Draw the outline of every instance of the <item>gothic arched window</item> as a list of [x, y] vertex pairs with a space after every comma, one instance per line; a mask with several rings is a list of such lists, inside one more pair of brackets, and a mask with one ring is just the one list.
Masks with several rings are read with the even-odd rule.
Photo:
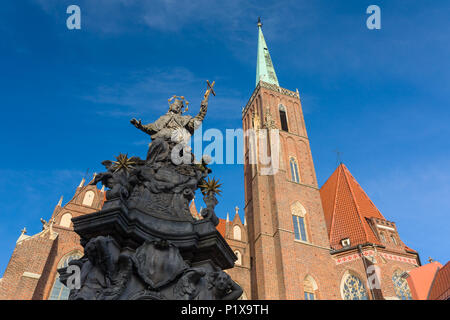
[[[70, 289], [65, 286], [60, 282], [59, 278], [59, 274], [57, 274], [54, 284], [49, 297], [48, 300], [67, 300], [69, 296], [70, 290]], [[82, 255], [79, 251], [75, 251], [75, 252], [70, 253], [62, 258], [58, 264], [58, 265], [57, 269], [65, 267], [67, 267], [69, 262], [75, 259], [79, 259]]]
[[293, 225], [295, 238], [296, 240], [300, 240], [305, 242], [308, 241], [305, 222], [306, 210], [299, 202], [296, 202], [291, 208], [292, 215], [293, 221]]
[[233, 238], [236, 240], [241, 240], [242, 236], [241, 235], [241, 228], [237, 225], [236, 224], [233, 228]]
[[284, 131], [289, 131], [288, 129], [288, 125], [286, 112], [286, 108], [281, 104], [279, 106], [280, 121], [281, 123], [281, 129]]
[[395, 271], [392, 277], [392, 280], [394, 284], [394, 289], [396, 294], [399, 299], [404, 300], [412, 300], [411, 292], [406, 279], [402, 278], [402, 273], [400, 270], [396, 270], [398, 271]]
[[235, 252], [234, 250], [235, 256], [236, 254], [237, 259], [235, 263], [237, 265], [242, 265], [242, 256], [240, 252], [241, 251], [236, 250]]
[[293, 182], [299, 183], [299, 177], [297, 161], [296, 162], [295, 158], [291, 157], [290, 160], [291, 178]]
[[85, 193], [85, 195], [82, 204], [88, 206], [92, 206], [94, 200], [95, 194], [93, 191], [90, 190]]
[[314, 279], [309, 275], [307, 275], [304, 280], [303, 284], [304, 292], [304, 296], [305, 300], [315, 300], [317, 299], [316, 294], [316, 292], [318, 288], [316, 283]]
[[391, 235], [391, 239], [395, 246], [396, 244], [397, 246], [397, 241], [394, 235]]
[[356, 276], [348, 272], [344, 277], [343, 282], [341, 285], [341, 293], [344, 300], [367, 300], [369, 299], [367, 291], [363, 282]]
[[68, 228], [71, 226], [71, 222], [72, 216], [70, 213], [65, 213], [62, 217], [60, 221], [60, 226]]

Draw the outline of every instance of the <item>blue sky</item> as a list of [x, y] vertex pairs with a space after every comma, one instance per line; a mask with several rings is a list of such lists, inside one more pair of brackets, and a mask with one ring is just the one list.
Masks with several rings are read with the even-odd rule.
[[[0, 93], [2, 145], [0, 163], [0, 273], [4, 271], [21, 230], [25, 226], [31, 235], [41, 230], [40, 218], [48, 219], [62, 194], [67, 202], [87, 170], [90, 174], [102, 171], [101, 160], [110, 159], [121, 152], [145, 157], [148, 138], [129, 124], [129, 119], [137, 117], [148, 123], [167, 110], [167, 99], [174, 94], [183, 95], [190, 101], [190, 114], [197, 113], [207, 79], [216, 81], [217, 97], [212, 97], [204, 128], [241, 128], [241, 111], [254, 89], [256, 65], [257, 17], [262, 16], [264, 33], [281, 86], [293, 90], [299, 88], [319, 184], [323, 184], [337, 166], [335, 149], [340, 149], [345, 164], [387, 219], [396, 222], [403, 242], [420, 252], [423, 263], [430, 256], [444, 264], [448, 259], [450, 198], [450, 138], [448, 102], [450, 98], [450, 38], [448, 17], [450, 10], [448, 1], [343, 1], [215, 1], [36, 0], [2, 1], [0, 9]], [[244, 207], [242, 165], [213, 165], [213, 174], [223, 182], [223, 194], [217, 209], [219, 216], [224, 218], [228, 210], [233, 217], [234, 206]], [[366, 29], [366, 7], [375, 3], [381, 7], [382, 30]], [[71, 3], [81, 6], [81, 30], [68, 30], [66, 9]]]

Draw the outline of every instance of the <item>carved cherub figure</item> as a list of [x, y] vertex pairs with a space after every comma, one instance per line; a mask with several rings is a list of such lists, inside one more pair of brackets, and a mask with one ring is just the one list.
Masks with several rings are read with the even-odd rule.
[[212, 298], [216, 300], [236, 300], [242, 295], [243, 291], [241, 287], [235, 282], [231, 278], [228, 274], [223, 271], [218, 271], [216, 272], [212, 272], [207, 275], [208, 286], [208, 290]]
[[187, 270], [186, 270], [182, 277], [181, 276], [174, 288], [174, 295], [176, 299], [183, 300], [237, 300], [242, 294], [243, 290], [237, 283], [233, 281], [229, 275], [223, 271], [207, 272], [201, 268], [192, 268]]

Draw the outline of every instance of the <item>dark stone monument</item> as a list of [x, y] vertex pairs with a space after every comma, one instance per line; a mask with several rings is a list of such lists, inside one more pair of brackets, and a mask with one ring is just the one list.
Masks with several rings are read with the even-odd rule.
[[[169, 111], [153, 123], [143, 125], [140, 120], [131, 119], [133, 125], [152, 137], [146, 160], [121, 154], [113, 161], [102, 161], [107, 171], [97, 175], [92, 184], [101, 183], [108, 188], [104, 205], [101, 211], [72, 219], [75, 232], [80, 235], [85, 254], [81, 259], [71, 261], [68, 267], [59, 269], [60, 280], [71, 288], [69, 299], [102, 300], [189, 300], [210, 299], [236, 300], [242, 295], [242, 289], [222, 270], [234, 267], [236, 257], [216, 228], [219, 221], [214, 212], [220, 185], [215, 179], [207, 178], [210, 171], [205, 158], [198, 162], [186, 144], [187, 140], [199, 126], [206, 115], [209, 96], [213, 91], [214, 82], [208, 85], [198, 116], [182, 115], [184, 97], [171, 97]], [[206, 207], [200, 213], [203, 219], [195, 220], [188, 209], [197, 188], [201, 189]], [[75, 273], [68, 272], [75, 268], [79, 270], [79, 285], [74, 288], [72, 278]]]

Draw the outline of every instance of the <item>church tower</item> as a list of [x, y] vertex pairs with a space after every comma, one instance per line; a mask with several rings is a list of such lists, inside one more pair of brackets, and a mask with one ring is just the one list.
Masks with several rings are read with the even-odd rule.
[[[248, 232], [251, 260], [252, 299], [337, 299], [339, 290], [335, 284], [334, 263], [330, 255], [330, 247], [325, 220], [310, 147], [305, 125], [299, 93], [280, 87], [273, 63], [262, 30], [262, 23], [258, 19], [258, 46], [257, 53], [256, 86], [242, 114], [244, 132], [252, 128], [256, 138], [252, 139], [252, 134], [246, 134], [244, 147], [245, 159], [244, 171], [245, 187], [245, 211], [248, 222]], [[265, 152], [271, 160], [271, 171], [260, 159]], [[265, 131], [268, 139], [262, 140]], [[318, 290], [318, 282], [323, 290]]]

